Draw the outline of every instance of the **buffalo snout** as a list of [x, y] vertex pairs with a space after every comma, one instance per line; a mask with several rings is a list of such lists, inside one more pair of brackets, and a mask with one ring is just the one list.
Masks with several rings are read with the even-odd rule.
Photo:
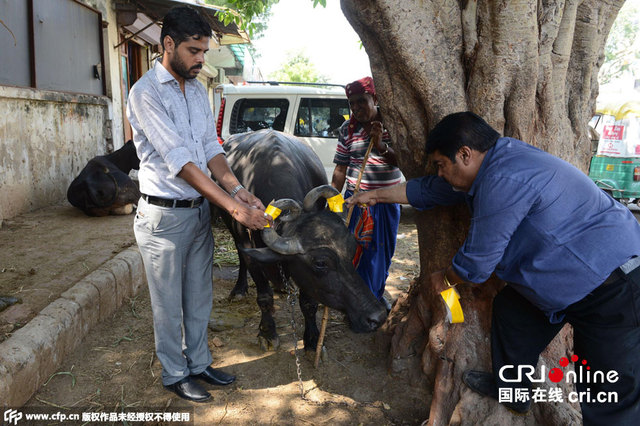
[[372, 332], [378, 329], [387, 319], [387, 311], [385, 305], [380, 302], [374, 305], [363, 314], [355, 317], [348, 315], [351, 330], [357, 333], [363, 333]]

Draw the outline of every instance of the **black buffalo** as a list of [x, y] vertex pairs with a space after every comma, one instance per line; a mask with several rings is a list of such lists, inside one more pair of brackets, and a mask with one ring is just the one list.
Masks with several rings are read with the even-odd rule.
[[258, 335], [262, 348], [278, 347], [279, 341], [273, 316], [273, 294], [269, 281], [278, 287], [283, 285], [283, 276], [292, 278], [300, 289], [300, 306], [305, 319], [304, 344], [305, 350], [315, 350], [319, 334], [316, 322], [316, 313], [319, 302], [343, 312], [347, 315], [352, 331], [365, 332], [376, 330], [386, 320], [386, 308], [374, 296], [355, 270], [352, 263], [357, 243], [346, 227], [340, 215], [324, 209], [326, 198], [337, 195], [338, 191], [329, 185], [321, 161], [308, 145], [292, 136], [276, 131], [267, 129], [233, 136], [223, 144], [230, 167], [248, 190], [260, 198], [266, 207], [269, 203], [281, 209], [282, 213], [272, 228], [250, 233], [226, 213], [222, 216], [231, 231], [241, 255], [239, 277], [230, 296], [245, 295], [247, 291], [247, 268], [256, 284], [258, 304], [262, 314]]
[[109, 214], [127, 214], [132, 212], [132, 204], [136, 204], [140, 196], [139, 189], [129, 176], [129, 172], [133, 169], [139, 169], [139, 162], [133, 141], [129, 140], [122, 148], [110, 154], [102, 156], [97, 156], [91, 159], [76, 178], [72, 181], [67, 191], [67, 198], [71, 204], [90, 216], [105, 216]]

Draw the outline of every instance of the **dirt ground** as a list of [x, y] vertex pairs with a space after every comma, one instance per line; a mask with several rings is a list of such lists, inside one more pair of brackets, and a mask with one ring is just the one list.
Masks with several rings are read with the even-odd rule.
[[[287, 294], [276, 294], [276, 321], [281, 342], [280, 349], [264, 353], [258, 345], [257, 334], [260, 315], [255, 299], [255, 288], [251, 287], [249, 297], [239, 300], [226, 300], [237, 274], [237, 258], [230, 236], [222, 226], [213, 225], [216, 242], [214, 292], [214, 304], [208, 342], [214, 358], [213, 366], [235, 374], [238, 381], [227, 387], [208, 386], [214, 400], [201, 404], [187, 402], [164, 390], [160, 379], [161, 367], [154, 353], [151, 311], [146, 288], [111, 318], [94, 328], [75, 352], [22, 409], [44, 409], [69, 413], [127, 413], [188, 412], [195, 424], [297, 424], [402, 425], [419, 424], [426, 418], [429, 396], [421, 386], [414, 386], [403, 378], [393, 378], [387, 372], [387, 351], [380, 333], [354, 334], [348, 328], [341, 313], [332, 310], [325, 340], [326, 352], [317, 370], [313, 366], [313, 356], [305, 356], [301, 349], [303, 322], [296, 300], [294, 312], [295, 336]], [[32, 213], [4, 223], [0, 235], [3, 250], [0, 258], [0, 295], [15, 295], [23, 298], [23, 303], [12, 307], [28, 306], [35, 313], [67, 288], [62, 284], [75, 268], [75, 281], [67, 283], [68, 287], [123, 249], [135, 243], [131, 226], [133, 216], [98, 218], [88, 218], [68, 206], [58, 206], [51, 212]], [[388, 295], [394, 300], [407, 289], [419, 272], [417, 234], [410, 212], [403, 214], [396, 253], [387, 284]], [[43, 233], [41, 241], [36, 244], [21, 241], [20, 230], [32, 230], [41, 226]], [[5, 322], [4, 334], [21, 325]], [[151, 420], [144, 424], [186, 424]], [[40, 289], [36, 282], [52, 282]], [[299, 349], [297, 358], [293, 345], [296, 341]], [[116, 424], [141, 424], [129, 421]], [[317, 315], [320, 324], [322, 306]], [[64, 262], [76, 258], [72, 265]], [[97, 421], [87, 424], [109, 424]], [[71, 217], [69, 225], [62, 222]], [[10, 247], [11, 255], [3, 247]]]
[[133, 215], [100, 217], [89, 217], [68, 204], [50, 207], [21, 215], [11, 219], [4, 220], [0, 229], [0, 297], [5, 296], [18, 298], [20, 302], [0, 312], [0, 343], [15, 329], [25, 324], [50, 303], [81, 279], [121, 251], [135, 244], [132, 226]]

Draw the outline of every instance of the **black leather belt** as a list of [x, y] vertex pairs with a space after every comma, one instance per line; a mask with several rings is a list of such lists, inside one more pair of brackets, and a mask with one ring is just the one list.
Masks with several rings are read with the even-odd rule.
[[178, 200], [168, 199], [142, 194], [142, 197], [147, 203], [163, 207], [176, 208], [194, 208], [199, 206], [204, 201], [203, 197], [198, 198], [190, 200]]
[[624, 264], [614, 270], [611, 274], [603, 283], [603, 285], [611, 284], [619, 280], [624, 278], [633, 271], [640, 266], [640, 257], [634, 257], [628, 261]]

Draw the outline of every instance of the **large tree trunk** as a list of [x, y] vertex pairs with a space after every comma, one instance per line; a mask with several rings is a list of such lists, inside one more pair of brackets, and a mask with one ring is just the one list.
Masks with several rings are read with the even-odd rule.
[[[424, 174], [426, 163], [424, 144], [429, 130], [444, 116], [457, 111], [470, 110], [482, 116], [503, 135], [515, 137], [537, 146], [586, 170], [591, 152], [587, 124], [593, 113], [598, 90], [597, 75], [602, 62], [605, 40], [624, 0], [507, 0], [476, 1], [472, 0], [341, 0], [343, 12], [360, 37], [369, 57], [386, 127], [390, 130], [403, 172], [408, 179]], [[490, 371], [489, 329], [492, 298], [503, 284], [496, 279], [480, 285], [460, 286], [465, 323], [453, 325], [446, 323], [442, 301], [428, 286], [429, 273], [447, 266], [464, 239], [469, 219], [464, 207], [437, 209], [417, 215], [420, 251], [421, 274], [405, 297], [397, 303], [385, 327], [391, 335], [390, 363], [393, 374], [406, 373], [415, 378], [418, 369], [422, 372], [423, 382], [433, 388], [429, 424], [569, 424], [580, 420], [578, 405], [541, 403], [533, 404], [533, 414], [525, 417], [513, 416], [496, 402], [472, 393], [461, 381], [462, 372], [468, 368]], [[560, 357], [571, 353], [571, 329], [566, 327], [540, 358], [550, 368], [556, 367]]]

